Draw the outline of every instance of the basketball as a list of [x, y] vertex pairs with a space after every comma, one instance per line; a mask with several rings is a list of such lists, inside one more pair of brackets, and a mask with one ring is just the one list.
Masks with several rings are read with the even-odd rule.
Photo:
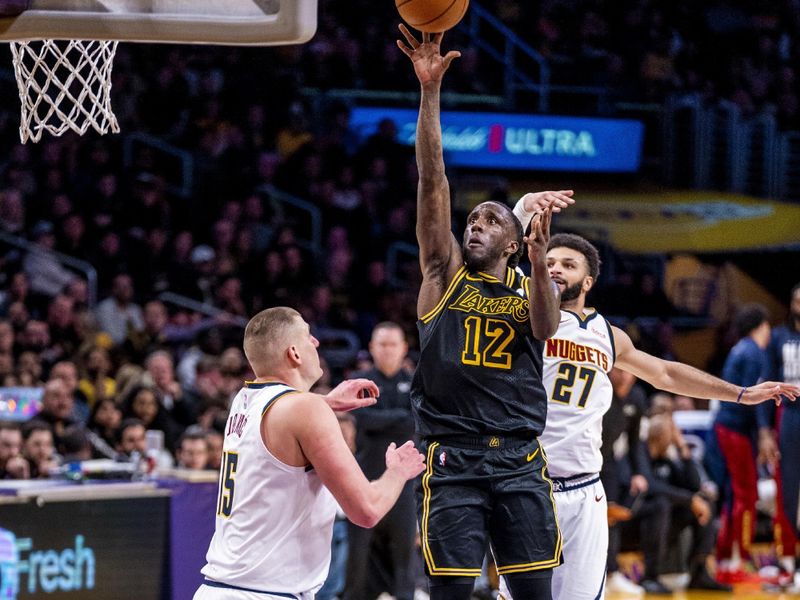
[[452, 28], [460, 22], [466, 13], [470, 0], [395, 0], [398, 11], [407, 24], [420, 31], [431, 33], [443, 32]]

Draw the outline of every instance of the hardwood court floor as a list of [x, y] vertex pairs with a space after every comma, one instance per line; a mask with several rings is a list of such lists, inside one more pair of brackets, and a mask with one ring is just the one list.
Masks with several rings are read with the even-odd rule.
[[641, 599], [654, 600], [658, 599], [673, 600], [730, 600], [734, 599], [751, 600], [794, 600], [800, 598], [800, 595], [795, 594], [777, 593], [769, 593], [761, 591], [756, 588], [738, 586], [731, 595], [731, 593], [706, 592], [698, 591], [684, 591], [676, 592], [671, 596], [654, 595], [634, 596], [623, 594], [606, 594], [606, 600], [630, 600]]

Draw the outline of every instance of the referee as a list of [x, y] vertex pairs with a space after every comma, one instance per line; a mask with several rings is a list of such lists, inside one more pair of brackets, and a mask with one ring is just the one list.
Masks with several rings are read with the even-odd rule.
[[[409, 396], [412, 374], [402, 367], [408, 348], [405, 333], [398, 324], [383, 321], [374, 328], [369, 345], [374, 367], [352, 377], [365, 377], [375, 382], [380, 391], [380, 402], [373, 406], [353, 411], [357, 421], [357, 460], [369, 480], [379, 477], [384, 469], [384, 450], [392, 442], [399, 444], [414, 437], [414, 425]], [[413, 600], [414, 580], [412, 570], [412, 556], [416, 526], [413, 482], [408, 482], [394, 507], [374, 529], [365, 529], [351, 523], [349, 528], [347, 576], [344, 600], [371, 600], [384, 591], [388, 591], [398, 600]], [[391, 572], [387, 578], [388, 586], [375, 575], [376, 561], [388, 561]]]

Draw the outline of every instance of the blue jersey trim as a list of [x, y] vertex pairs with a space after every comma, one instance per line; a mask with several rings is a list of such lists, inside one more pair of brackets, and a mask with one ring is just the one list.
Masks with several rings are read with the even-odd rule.
[[573, 311], [565, 309], [560, 309], [574, 316], [579, 322], [579, 326], [583, 329], [587, 329], [590, 321], [600, 314], [595, 310], [588, 315], [581, 315]]
[[295, 600], [298, 600], [298, 596], [294, 594], [280, 592], [257, 590], [215, 581], [206, 578], [202, 584], [211, 587], [222, 588], [248, 592], [275, 596], [283, 598], [291, 598]]
[[263, 382], [249, 381], [245, 381], [245, 387], [249, 389], [262, 389], [268, 387], [279, 385], [286, 385], [285, 383], [276, 381]]

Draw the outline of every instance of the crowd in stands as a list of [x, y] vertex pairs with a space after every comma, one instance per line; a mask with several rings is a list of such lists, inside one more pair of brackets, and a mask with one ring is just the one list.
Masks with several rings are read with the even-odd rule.
[[[147, 431], [161, 431], [164, 463], [194, 469], [218, 470], [227, 402], [251, 375], [242, 352], [240, 319], [275, 304], [292, 305], [316, 328], [353, 331], [364, 349], [376, 323], [395, 321], [407, 335], [414, 359], [417, 270], [403, 270], [397, 286], [386, 264], [387, 249], [394, 241], [413, 244], [417, 171], [411, 149], [397, 142], [395, 125], [385, 121], [373, 136], [361, 140], [350, 127], [347, 106], [333, 103], [317, 115], [299, 91], [305, 87], [416, 90], [413, 74], [394, 45], [396, 20], [387, 7], [367, 0], [323, 1], [319, 33], [309, 45], [268, 50], [121, 46], [114, 68], [114, 106], [124, 131], [149, 133], [193, 154], [194, 182], [189, 197], [175, 191], [175, 167], [151, 148], [126, 150], [122, 137], [46, 138], [36, 146], [15, 144], [19, 107], [10, 92], [0, 99], [0, 232], [28, 240], [30, 247], [0, 245], [0, 386], [43, 388], [42, 413], [23, 425], [0, 424], [0, 478], [45, 478], [62, 463], [94, 457], [121, 458], [147, 454]], [[747, 111], [772, 110], [786, 127], [800, 127], [798, 21], [800, 8], [795, 0], [771, 3], [720, 1], [699, 12], [691, 2], [581, 0], [581, 10], [565, 0], [532, 3], [483, 0], [487, 6], [550, 61], [561, 83], [608, 86], [622, 99], [659, 101], [672, 91], [698, 92], [708, 99], [727, 99]], [[663, 485], [680, 483], [685, 491], [666, 495], [679, 508], [681, 522], [699, 533], [691, 558], [699, 562], [708, 552], [707, 527], [718, 498], [695, 472], [680, 471]], [[643, 393], [639, 415], [655, 419], [646, 436], [650, 462], [657, 463], [676, 451], [682, 469], [694, 468], [669, 416], [675, 408], [694, 408], [691, 398], [653, 400]], [[496, 71], [468, 47], [449, 84], [456, 92], [497, 93]], [[662, 317], [673, 310], [644, 273], [637, 284], [608, 282], [620, 288], [597, 303], [621, 314], [644, 305], [630, 301], [631, 289], [652, 302], [652, 314]], [[276, 189], [310, 201], [322, 210], [322, 250], [317, 254], [309, 246], [306, 224], [277, 200]], [[92, 264], [98, 273], [96, 305], [88, 280], [53, 257], [53, 250]], [[212, 317], [160, 300], [167, 290], [225, 311]], [[348, 364], [337, 366], [319, 386], [324, 389], [348, 371], [370, 367], [364, 351]], [[659, 574], [651, 562], [647, 576]]]

